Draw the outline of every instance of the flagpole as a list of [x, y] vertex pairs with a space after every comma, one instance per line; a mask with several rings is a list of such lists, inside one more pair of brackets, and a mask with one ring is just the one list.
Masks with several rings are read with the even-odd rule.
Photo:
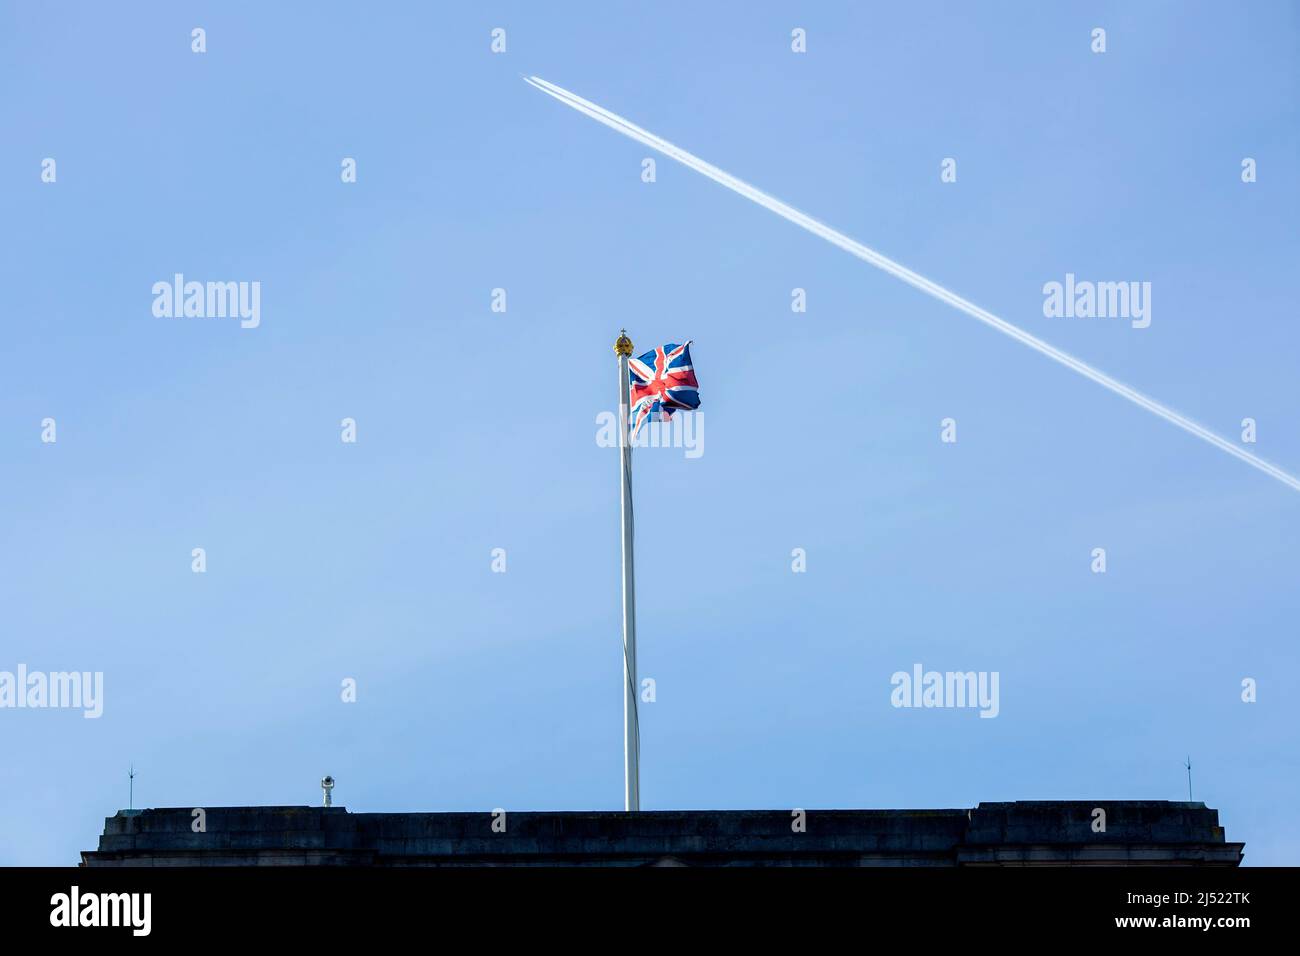
[[618, 357], [621, 508], [623, 647], [625, 777], [625, 810], [639, 812], [639, 724], [638, 720], [633, 547], [633, 515], [631, 477], [631, 445], [629, 439], [629, 361], [634, 345], [623, 330], [613, 347]]

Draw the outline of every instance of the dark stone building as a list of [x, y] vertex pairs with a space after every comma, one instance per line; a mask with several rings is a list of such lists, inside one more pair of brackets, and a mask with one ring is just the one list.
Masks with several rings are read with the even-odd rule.
[[[1245, 845], [1227, 842], [1216, 811], [1201, 803], [1156, 801], [1048, 801], [980, 804], [972, 810], [808, 810], [801, 820], [795, 811], [510, 812], [504, 816], [487, 813], [350, 813], [342, 807], [242, 807], [205, 809], [201, 817], [191, 808], [121, 811], [107, 819], [97, 850], [82, 852], [83, 866], [267, 865], [494, 866], [808, 866], [1239, 865]], [[1104, 811], [1105, 830], [1094, 830], [1098, 810]], [[201, 818], [206, 831], [193, 830]]]

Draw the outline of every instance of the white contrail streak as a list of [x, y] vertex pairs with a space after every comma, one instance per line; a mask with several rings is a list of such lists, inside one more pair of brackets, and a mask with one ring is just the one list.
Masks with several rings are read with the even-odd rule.
[[530, 84], [576, 110], [619, 132], [664, 154], [863, 260], [992, 327], [1278, 480], [1300, 492], [1300, 480], [1266, 461], [1244, 450], [1195, 422], [959, 296], [849, 237], [590, 101], [535, 76], [523, 77]]

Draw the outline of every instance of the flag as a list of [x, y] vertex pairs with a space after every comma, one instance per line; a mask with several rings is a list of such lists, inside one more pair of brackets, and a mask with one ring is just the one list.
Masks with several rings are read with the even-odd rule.
[[667, 421], [675, 410], [694, 410], [700, 405], [698, 386], [690, 356], [689, 341], [683, 344], [668, 344], [628, 360], [630, 384], [630, 417], [632, 436], [636, 436], [642, 423], [646, 421]]

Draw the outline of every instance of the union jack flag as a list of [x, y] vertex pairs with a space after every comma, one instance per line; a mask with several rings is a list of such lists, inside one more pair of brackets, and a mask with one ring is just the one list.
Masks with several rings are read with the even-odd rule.
[[697, 381], [693, 368], [688, 342], [681, 344], [668, 344], [629, 360], [630, 390], [630, 420], [634, 439], [644, 421], [667, 421], [675, 410], [695, 410], [700, 404]]

